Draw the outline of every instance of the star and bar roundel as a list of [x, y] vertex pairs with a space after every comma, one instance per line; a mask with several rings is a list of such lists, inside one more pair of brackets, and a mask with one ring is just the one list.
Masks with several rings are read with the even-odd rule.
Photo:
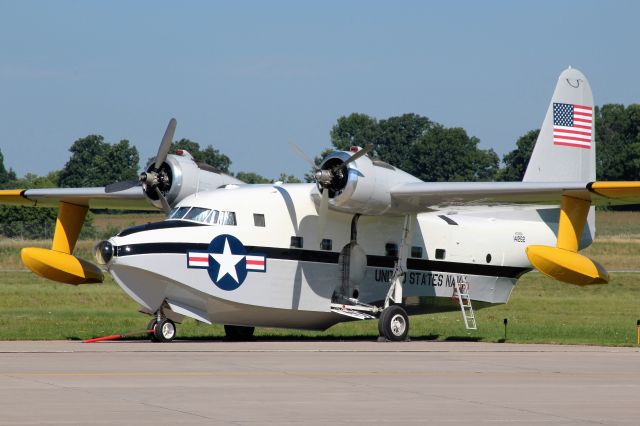
[[214, 238], [209, 245], [207, 251], [188, 251], [187, 256], [188, 268], [207, 269], [209, 275], [213, 283], [222, 290], [231, 291], [237, 289], [246, 279], [248, 272], [266, 272], [266, 256], [259, 254], [247, 253], [246, 249], [239, 239], [231, 235], [223, 234]]

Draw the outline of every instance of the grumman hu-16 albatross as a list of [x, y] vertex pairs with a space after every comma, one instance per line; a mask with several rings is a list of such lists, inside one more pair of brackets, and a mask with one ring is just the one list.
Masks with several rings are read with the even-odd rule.
[[[594, 235], [594, 204], [639, 202], [640, 182], [595, 182], [595, 149], [592, 93], [586, 77], [571, 67], [561, 73], [522, 182], [479, 183], [449, 182], [430, 184], [370, 156], [371, 146], [333, 153], [326, 157], [315, 173], [316, 183], [248, 185], [198, 163], [185, 151], [167, 154], [177, 122], [171, 119], [155, 160], [138, 179], [97, 188], [9, 190], [0, 192], [0, 203], [60, 208], [51, 249], [23, 248], [21, 255], [24, 264], [36, 274], [60, 282], [74, 284], [102, 282], [103, 267], [152, 320], [149, 325], [152, 340], [171, 341], [176, 335], [175, 323], [188, 316], [204, 323], [224, 323], [228, 337], [249, 338], [256, 326], [323, 330], [344, 320], [378, 318], [380, 336], [390, 340], [405, 340], [409, 329], [408, 315], [461, 309], [467, 328], [476, 328], [472, 309], [506, 303], [519, 277], [534, 268], [558, 280], [579, 285], [606, 283], [609, 275], [601, 265], [577, 252], [591, 243]], [[96, 246], [95, 256], [99, 266], [73, 256], [73, 249], [88, 208], [163, 209], [168, 213], [164, 221], [129, 228]]]

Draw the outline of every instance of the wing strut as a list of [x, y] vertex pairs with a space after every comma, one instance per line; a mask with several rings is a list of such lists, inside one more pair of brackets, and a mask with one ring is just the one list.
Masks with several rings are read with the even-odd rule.
[[417, 220], [416, 214], [409, 215], [406, 214], [403, 228], [401, 242], [398, 253], [398, 258], [395, 263], [394, 270], [391, 279], [390, 278], [391, 285], [385, 299], [384, 308], [387, 308], [392, 302], [396, 304], [401, 304], [403, 297], [403, 280], [405, 275], [407, 259], [409, 255], [413, 238], [416, 220]]

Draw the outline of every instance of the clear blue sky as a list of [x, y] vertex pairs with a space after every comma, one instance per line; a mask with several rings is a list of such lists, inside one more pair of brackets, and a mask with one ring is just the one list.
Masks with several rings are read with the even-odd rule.
[[301, 177], [309, 167], [287, 147], [291, 140], [312, 156], [330, 145], [329, 131], [339, 116], [359, 111], [381, 119], [412, 111], [448, 126], [460, 126], [481, 140], [481, 148], [491, 147], [501, 155], [513, 149], [518, 136], [540, 125], [558, 75], [568, 64], [580, 69], [589, 78], [597, 103], [640, 103], [639, 2], [605, 1], [386, 1], [232, 1], [224, 2], [102, 1], [0, 1], [0, 145], [7, 167], [13, 167], [20, 177], [28, 172], [43, 174], [63, 167], [69, 156], [68, 149], [76, 139], [97, 132], [113, 143], [126, 138], [138, 147], [142, 160], [154, 155], [170, 116], [178, 120], [177, 138], [190, 138], [204, 146], [211, 144], [232, 159], [232, 171], [253, 171], [271, 178], [284, 171]]

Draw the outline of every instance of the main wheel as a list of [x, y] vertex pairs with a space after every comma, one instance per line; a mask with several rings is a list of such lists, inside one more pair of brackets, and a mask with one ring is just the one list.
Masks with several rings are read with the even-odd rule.
[[224, 328], [227, 340], [236, 341], [245, 341], [252, 340], [254, 335], [255, 327], [238, 326], [230, 325], [224, 325]]
[[155, 335], [155, 331], [157, 324], [157, 319], [153, 318], [155, 319], [150, 320], [147, 326], [146, 331], [147, 329], [149, 339], [153, 342], [157, 342], [159, 340], [157, 340]]
[[176, 328], [175, 323], [171, 320], [166, 318], [157, 323], [154, 329], [154, 336], [157, 342], [171, 342], [175, 338], [176, 334]]
[[409, 320], [406, 312], [400, 305], [391, 305], [382, 312], [379, 321], [379, 329], [381, 336], [390, 341], [406, 341], [409, 329]]

